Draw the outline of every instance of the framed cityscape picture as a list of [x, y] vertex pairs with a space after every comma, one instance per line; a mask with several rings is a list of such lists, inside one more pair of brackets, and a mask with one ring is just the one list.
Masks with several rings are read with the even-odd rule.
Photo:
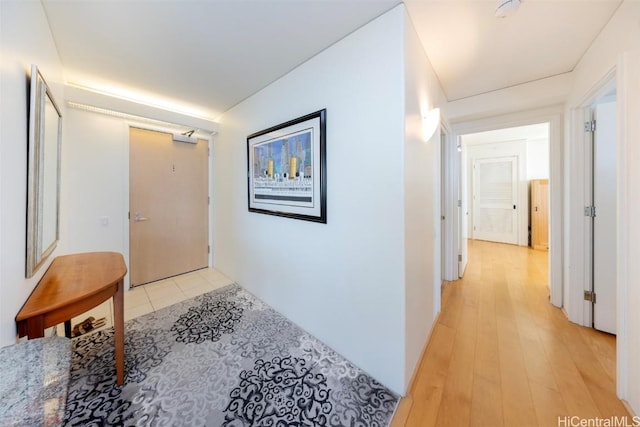
[[248, 207], [249, 211], [310, 221], [326, 223], [326, 108], [253, 134], [247, 137], [248, 165]]

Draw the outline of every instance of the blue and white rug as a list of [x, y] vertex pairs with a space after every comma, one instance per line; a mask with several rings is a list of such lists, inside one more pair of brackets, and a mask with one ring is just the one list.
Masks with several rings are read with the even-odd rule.
[[316, 339], [237, 285], [229, 286], [126, 322], [125, 329], [125, 384], [120, 388], [115, 383], [113, 328], [74, 338], [74, 351], [66, 412], [66, 425], [71, 426], [300, 426], [388, 426], [399, 397]]

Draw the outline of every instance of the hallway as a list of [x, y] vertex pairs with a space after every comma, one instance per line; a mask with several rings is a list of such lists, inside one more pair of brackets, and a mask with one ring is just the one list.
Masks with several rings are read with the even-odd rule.
[[443, 291], [442, 310], [408, 395], [401, 402], [391, 426], [425, 427], [432, 426], [547, 426], [569, 425], [569, 418], [575, 416], [588, 419], [630, 415], [615, 394], [615, 337], [570, 323], [562, 312], [549, 303], [547, 285], [548, 253], [511, 245], [469, 240], [469, 262], [464, 279], [448, 283]]

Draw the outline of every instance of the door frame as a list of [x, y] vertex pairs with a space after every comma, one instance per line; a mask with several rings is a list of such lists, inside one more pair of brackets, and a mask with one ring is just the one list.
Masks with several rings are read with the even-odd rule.
[[637, 386], [629, 385], [629, 373], [630, 369], [629, 354], [628, 324], [637, 325], [637, 322], [632, 323], [628, 321], [637, 319], [636, 295], [629, 293], [628, 286], [629, 280], [638, 279], [638, 268], [634, 257], [638, 252], [638, 246], [628, 237], [628, 233], [637, 230], [637, 226], [631, 226], [637, 216], [637, 197], [629, 200], [631, 183], [639, 181], [640, 173], [628, 159], [637, 159], [640, 152], [637, 143], [639, 134], [637, 120], [634, 114], [640, 106], [635, 96], [640, 88], [637, 77], [637, 71], [640, 67], [640, 50], [634, 50], [618, 55], [616, 68], [617, 94], [618, 182], [618, 244], [617, 287], [618, 302], [616, 363], [617, 371], [617, 393], [619, 398], [628, 401], [631, 388], [637, 390]]
[[[564, 245], [563, 186], [564, 179], [563, 164], [563, 125], [564, 109], [563, 105], [549, 107], [461, 122], [452, 125], [452, 137], [456, 140], [461, 135], [505, 128], [523, 126], [541, 123], [549, 123], [550, 202], [550, 213], [549, 224], [550, 228], [549, 275], [550, 301], [555, 307], [563, 307], [564, 274], [565, 266], [563, 262]], [[458, 171], [458, 180], [460, 172], [460, 167], [457, 156], [453, 156], [450, 161], [459, 164], [451, 164], [449, 169]], [[457, 188], [446, 187], [449, 195], [457, 194]]]
[[[124, 218], [128, 218], [130, 210], [129, 201], [129, 191], [130, 179], [129, 175], [130, 167], [130, 142], [129, 131], [131, 127], [166, 133], [182, 133], [191, 129], [186, 128], [180, 125], [171, 126], [168, 122], [165, 126], [134, 120], [124, 120], [122, 124], [123, 138], [122, 151], [122, 155], [125, 160], [123, 163], [127, 174], [127, 178], [123, 183], [123, 205], [125, 208], [122, 214]], [[208, 267], [213, 268], [213, 238], [214, 234], [213, 225], [213, 164], [212, 160], [213, 146], [213, 141], [217, 132], [207, 132], [196, 130], [192, 137], [199, 139], [203, 139], [207, 141], [208, 155], [208, 201], [208, 243], [210, 250], [208, 256]], [[122, 252], [128, 266], [130, 263], [130, 251], [129, 247], [130, 237], [130, 223], [128, 219], [124, 222]], [[124, 279], [124, 284], [125, 290], [131, 289], [129, 275], [127, 274]]]
[[[592, 170], [590, 166], [592, 161], [591, 142], [592, 134], [584, 130], [584, 123], [591, 120], [593, 105], [606, 94], [616, 87], [616, 71], [615, 67], [608, 71], [592, 88], [577, 105], [570, 110], [570, 139], [568, 148], [572, 156], [567, 156], [566, 169], [568, 175], [570, 191], [567, 193], [568, 201], [567, 209], [569, 238], [567, 243], [568, 261], [572, 268], [567, 271], [567, 285], [565, 307], [569, 320], [587, 327], [592, 327], [593, 322], [592, 303], [584, 299], [584, 292], [592, 289], [592, 223], [591, 218], [584, 215], [584, 207], [591, 205]], [[579, 162], [569, 162], [569, 157], [583, 160]]]
[[[596, 206], [597, 213], [596, 218], [590, 217], [591, 247], [590, 268], [590, 290], [596, 294], [596, 286], [600, 287], [602, 293], [608, 294], [602, 286], [603, 280], [597, 281], [597, 274], [603, 273], [600, 262], [610, 256], [616, 257], [609, 259], [614, 272], [617, 268], [617, 244], [617, 233], [611, 234], [611, 230], [616, 229], [617, 213], [617, 178], [614, 186], [601, 187], [602, 182], [598, 180], [602, 171], [599, 162], [603, 153], [614, 151], [615, 168], [616, 176], [618, 172], [618, 165], [617, 152], [619, 144], [617, 134], [612, 145], [606, 145], [609, 138], [601, 139], [607, 134], [600, 134], [602, 127], [599, 123], [603, 121], [599, 115], [599, 106], [603, 104], [614, 104], [615, 120], [611, 122], [615, 131], [617, 131], [617, 104], [615, 86], [611, 88], [612, 93], [608, 92], [591, 106], [592, 118], [596, 120], [596, 129], [592, 134], [590, 151], [591, 157], [590, 168], [585, 172], [591, 177], [590, 184], [591, 206]], [[609, 323], [617, 318], [617, 303], [612, 318], [608, 316], [607, 304], [603, 304], [598, 307], [592, 301], [590, 305], [591, 323], [592, 327], [602, 331], [613, 333], [602, 323], [604, 318], [609, 319]], [[607, 217], [607, 207], [601, 207], [608, 204], [597, 201], [597, 196], [608, 197], [612, 192], [615, 196], [615, 207], [614, 224], [600, 222], [603, 216]], [[599, 244], [613, 237], [615, 241], [614, 248], [612, 252], [609, 245], [603, 247]], [[597, 297], [599, 303], [608, 299]], [[614, 280], [613, 289], [614, 293], [616, 285]], [[596, 312], [600, 312], [600, 317], [596, 316]], [[600, 274], [599, 278], [604, 279]]]
[[458, 171], [459, 163], [454, 161], [457, 154], [457, 139], [453, 134], [451, 127], [443, 120], [441, 123], [441, 131], [444, 136], [444, 144], [440, 144], [443, 149], [441, 153], [442, 158], [441, 163], [444, 169], [440, 174], [444, 178], [441, 184], [442, 199], [445, 203], [441, 208], [443, 214], [445, 218], [442, 237], [444, 250], [442, 255], [443, 259], [442, 263], [444, 267], [442, 274], [443, 279], [449, 281], [454, 281], [458, 279], [458, 262], [459, 246], [458, 248], [459, 231], [457, 226], [458, 216], [458, 206], [457, 201], [459, 197], [458, 193], [459, 173]]
[[[617, 141], [618, 154], [617, 191], [618, 195], [617, 238], [618, 261], [616, 272], [617, 311], [616, 368], [616, 391], [619, 398], [625, 400], [629, 399], [629, 346], [628, 323], [636, 309], [630, 298], [628, 287], [629, 280], [635, 276], [634, 260], [629, 256], [634, 254], [628, 234], [635, 216], [635, 209], [628, 199], [631, 183], [636, 182], [639, 175], [637, 168], [629, 162], [629, 158], [638, 157], [637, 138], [637, 118], [631, 116], [633, 109], [628, 111], [628, 104], [637, 108], [638, 103], [634, 96], [638, 89], [637, 75], [629, 72], [640, 67], [640, 53], [636, 51], [619, 54], [615, 65], [591, 88], [577, 105], [571, 109], [572, 142], [570, 148], [579, 153], [584, 150], [586, 135], [582, 127], [588, 116], [591, 105], [614, 87], [616, 91], [617, 113]], [[577, 268], [575, 274], [579, 277], [573, 277], [569, 284], [574, 300], [574, 313], [576, 323], [590, 322], [590, 302], [582, 301], [582, 293], [585, 285], [584, 274], [589, 265], [585, 264], [581, 268]], [[580, 234], [584, 227], [576, 227], [572, 230], [578, 234], [567, 243], [578, 253], [571, 258], [579, 262], [585, 259], [585, 254], [578, 244], [585, 239], [584, 233]], [[574, 164], [569, 172], [572, 178], [584, 179], [584, 168]], [[574, 208], [571, 214], [578, 216], [575, 211], [583, 208], [579, 205], [574, 206], [570, 201], [569, 208]], [[584, 186], [583, 182], [577, 181], [577, 187]]]

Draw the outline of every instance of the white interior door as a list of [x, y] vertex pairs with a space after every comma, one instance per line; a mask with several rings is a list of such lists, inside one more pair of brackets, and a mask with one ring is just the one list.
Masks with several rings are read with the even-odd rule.
[[518, 193], [518, 160], [517, 156], [494, 158], [483, 158], [475, 159], [473, 163], [473, 238], [475, 239], [514, 244], [518, 244], [518, 211], [517, 207]]
[[596, 295], [596, 301], [593, 305], [593, 319], [595, 328], [612, 334], [616, 334], [616, 315], [617, 311], [616, 296], [616, 278], [617, 244], [616, 234], [617, 202], [616, 196], [617, 184], [616, 101], [610, 101], [597, 104], [595, 108], [596, 129], [594, 133], [594, 158], [593, 193], [594, 205], [596, 210], [593, 222], [593, 289]]

